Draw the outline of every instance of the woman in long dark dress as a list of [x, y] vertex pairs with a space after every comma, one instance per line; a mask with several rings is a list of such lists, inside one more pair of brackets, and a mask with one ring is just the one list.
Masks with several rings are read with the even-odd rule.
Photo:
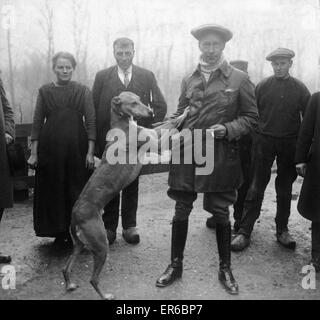
[[315, 268], [316, 272], [320, 272], [320, 91], [312, 95], [306, 110], [299, 133], [297, 142], [295, 158], [297, 173], [303, 177], [304, 179], [298, 203], [298, 211], [303, 217], [311, 221], [311, 263]]
[[36, 169], [35, 177], [34, 204], [33, 213], [35, 234], [40, 237], [56, 237], [55, 244], [70, 242], [69, 228], [72, 208], [87, 180], [94, 166], [94, 142], [96, 137], [95, 120], [95, 113], [91, 93], [87, 87], [71, 80], [76, 64], [74, 57], [66, 52], [59, 52], [52, 58], [53, 70], [57, 78], [56, 82], [47, 84], [40, 88], [35, 110], [31, 138], [32, 142], [31, 155], [28, 162], [31, 167]]

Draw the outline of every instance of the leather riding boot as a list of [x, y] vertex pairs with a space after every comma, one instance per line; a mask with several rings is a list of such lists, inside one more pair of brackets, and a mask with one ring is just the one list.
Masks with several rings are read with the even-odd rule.
[[156, 284], [157, 287], [164, 287], [169, 285], [174, 282], [177, 278], [181, 278], [183, 269], [183, 254], [185, 246], [187, 236], [188, 228], [188, 219], [180, 221], [178, 220], [173, 220], [172, 225], [172, 230], [171, 253], [171, 263], [166, 269], [164, 273], [157, 279]]
[[238, 294], [238, 285], [232, 273], [231, 268], [231, 224], [229, 223], [226, 225], [218, 224], [217, 222], [216, 229], [216, 235], [219, 257], [220, 261], [219, 272], [219, 279], [222, 284], [225, 288], [230, 294]]

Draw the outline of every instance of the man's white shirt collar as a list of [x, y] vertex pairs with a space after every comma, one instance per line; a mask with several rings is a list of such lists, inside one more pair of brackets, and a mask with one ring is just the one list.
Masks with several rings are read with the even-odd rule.
[[[124, 84], [125, 71], [123, 69], [121, 69], [117, 64], [118, 71], [118, 75], [122, 83]], [[128, 72], [129, 83], [131, 81], [132, 75], [132, 64], [126, 71], [127, 72]]]

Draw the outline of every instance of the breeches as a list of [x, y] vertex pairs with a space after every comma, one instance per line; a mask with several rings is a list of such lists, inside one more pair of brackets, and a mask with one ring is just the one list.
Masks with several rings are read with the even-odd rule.
[[[234, 189], [234, 191], [222, 192], [216, 192], [204, 193], [203, 205], [203, 209], [209, 212], [215, 216], [215, 221], [219, 224], [225, 225], [229, 223], [229, 207], [235, 203], [237, 197], [237, 193]], [[193, 208], [193, 203], [197, 198], [197, 192], [192, 192], [176, 190], [169, 188], [168, 192], [168, 196], [172, 199], [176, 201], [175, 210], [174, 220], [187, 220]]]

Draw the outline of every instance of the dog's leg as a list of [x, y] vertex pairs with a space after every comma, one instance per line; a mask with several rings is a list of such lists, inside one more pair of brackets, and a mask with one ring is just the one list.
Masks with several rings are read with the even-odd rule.
[[112, 300], [116, 298], [111, 294], [105, 294], [100, 290], [99, 285], [99, 276], [105, 263], [107, 254], [107, 250], [103, 250], [98, 252], [93, 252], [94, 256], [94, 264], [92, 277], [90, 281], [91, 284], [102, 299], [107, 300]]
[[74, 245], [73, 251], [67, 262], [66, 266], [65, 267], [62, 271], [65, 281], [66, 285], [66, 289], [67, 291], [71, 291], [75, 290], [78, 286], [70, 281], [70, 273], [73, 265], [77, 257], [81, 252], [83, 248], [83, 244], [79, 241], [75, 240]]

